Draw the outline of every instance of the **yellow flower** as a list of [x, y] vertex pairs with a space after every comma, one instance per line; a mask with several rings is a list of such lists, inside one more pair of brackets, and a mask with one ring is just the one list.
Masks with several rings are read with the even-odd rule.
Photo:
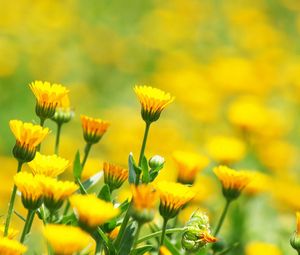
[[249, 171], [237, 171], [225, 166], [219, 166], [214, 168], [214, 172], [220, 181], [221, 181], [223, 189], [223, 193], [226, 198], [227, 199], [232, 200], [237, 199], [243, 189], [249, 184], [253, 177], [253, 173], [252, 175]]
[[114, 207], [112, 203], [107, 202], [97, 198], [94, 194], [84, 195], [79, 195], [77, 194], [70, 197], [70, 202], [79, 220], [83, 227], [92, 228], [96, 227], [105, 223], [117, 216], [119, 213], [119, 209]]
[[57, 107], [61, 100], [69, 91], [63, 86], [59, 84], [51, 84], [48, 82], [36, 81], [29, 84], [29, 86], [35, 96], [37, 101], [36, 108], [36, 114], [42, 119], [50, 118], [54, 115], [56, 107]]
[[114, 165], [106, 162], [104, 162], [103, 165], [104, 176], [104, 180], [107, 185], [109, 185], [111, 193], [114, 190], [119, 188], [128, 177], [128, 170], [119, 166]]
[[73, 255], [73, 254], [84, 250], [87, 251], [92, 244], [92, 240], [90, 236], [79, 228], [74, 226], [58, 225], [50, 224], [45, 226], [44, 235], [48, 242], [54, 250], [55, 254], [64, 255]]
[[269, 243], [259, 242], [252, 242], [246, 246], [246, 255], [282, 255], [282, 254], [278, 247], [274, 245]]
[[22, 195], [22, 200], [23, 204], [26, 209], [36, 209], [40, 206], [42, 202], [42, 198], [43, 194], [41, 185], [39, 180], [38, 177], [26, 172], [18, 172], [14, 177], [14, 182], [17, 187], [18, 188]]
[[158, 196], [157, 192], [154, 190], [153, 186], [144, 184], [140, 184], [142, 185], [134, 186], [136, 185], [131, 185], [132, 196], [133, 204], [132, 202], [131, 213], [132, 217], [139, 221], [140, 222], [146, 222], [151, 221], [154, 217], [156, 204]]
[[163, 181], [156, 185], [157, 188], [160, 196], [160, 207], [159, 209], [160, 213], [164, 218], [169, 219], [174, 217], [179, 213], [180, 209], [193, 199], [195, 196], [195, 194], [190, 187], [183, 185], [184, 184]]
[[26, 246], [23, 245], [17, 241], [9, 239], [10, 238], [1, 237], [0, 240], [0, 254], [3, 255], [20, 255], [24, 254], [27, 250]]
[[29, 163], [28, 164], [31, 169], [31, 170], [34, 175], [43, 175], [51, 177], [56, 177], [65, 171], [66, 169], [69, 165], [69, 161], [56, 155], [43, 155], [38, 152], [37, 151], [35, 158]]
[[41, 184], [44, 197], [44, 203], [46, 207], [50, 210], [54, 210], [55, 211], [59, 209], [62, 205], [65, 199], [71, 195], [78, 189], [78, 184], [77, 186], [74, 182], [64, 181], [58, 181], [57, 179], [40, 175], [41, 176], [37, 176]]
[[166, 248], [168, 247], [162, 246], [159, 248], [159, 255], [172, 255], [172, 253]]
[[92, 118], [84, 115], [81, 115], [81, 120], [83, 131], [84, 138], [87, 143], [89, 143], [93, 144], [98, 142], [107, 130], [109, 126], [109, 122], [99, 119]]
[[[15, 229], [11, 228], [9, 228], [8, 233], [6, 237], [9, 239], [13, 239], [18, 235], [19, 231]], [[5, 226], [3, 225], [1, 226], [0, 227], [0, 236], [3, 237], [4, 235]]]
[[67, 93], [66, 95], [62, 97], [55, 111], [55, 113], [53, 117], [52, 116], [52, 120], [56, 122], [60, 125], [61, 125], [70, 121], [74, 116], [74, 112], [70, 107], [70, 101], [69, 96]]
[[34, 125], [31, 123], [24, 123], [19, 120], [12, 120], [9, 122], [10, 128], [16, 139], [16, 145], [14, 146], [13, 153], [15, 157], [19, 160], [23, 162], [28, 162], [32, 160], [35, 156], [36, 148], [43, 140], [49, 132], [49, 128], [43, 128], [38, 125]]
[[142, 107], [141, 112], [142, 117], [145, 122], [150, 123], [158, 120], [163, 109], [175, 99], [170, 94], [163, 91], [159, 89], [148, 86], [136, 86], [135, 85], [134, 90], [140, 102]]
[[110, 232], [109, 231], [108, 237], [112, 240], [116, 239], [117, 235], [118, 236], [120, 228], [120, 226], [119, 226], [115, 228]]
[[175, 151], [173, 154], [173, 158], [175, 162], [177, 165], [179, 171], [178, 174], [178, 178], [177, 178], [180, 183], [187, 184], [193, 184], [195, 180], [196, 176], [198, 172], [203, 170], [209, 163], [209, 159], [206, 156], [199, 154], [189, 152], [179, 151]]
[[232, 164], [239, 161], [245, 156], [246, 148], [245, 144], [240, 139], [232, 137], [222, 136], [216, 136], [212, 138], [211, 138], [207, 144], [207, 149], [209, 154], [213, 160], [220, 164]]

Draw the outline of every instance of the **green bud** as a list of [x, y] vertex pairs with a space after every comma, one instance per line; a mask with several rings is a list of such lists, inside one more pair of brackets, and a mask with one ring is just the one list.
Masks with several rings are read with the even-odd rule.
[[152, 157], [149, 160], [149, 165], [151, 169], [154, 169], [164, 164], [165, 163], [165, 159], [161, 156], [160, 155], [156, 155]]
[[296, 250], [299, 252], [300, 252], [300, 236], [296, 233], [298, 232], [294, 232], [294, 233], [291, 238], [290, 241], [291, 246]]

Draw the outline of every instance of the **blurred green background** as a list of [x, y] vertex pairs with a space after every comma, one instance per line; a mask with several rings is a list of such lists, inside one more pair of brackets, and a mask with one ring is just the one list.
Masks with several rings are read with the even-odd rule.
[[[80, 113], [111, 121], [111, 127], [101, 143], [93, 149], [86, 176], [101, 170], [100, 160], [106, 160], [125, 165], [130, 151], [138, 156], [144, 125], [139, 115], [140, 107], [132, 89], [135, 84], [146, 84], [166, 90], [176, 97], [175, 102], [163, 112], [161, 119], [151, 129], [147, 152], [148, 156], [159, 154], [167, 158], [167, 164], [161, 178], [176, 180], [177, 170], [172, 160], [172, 152], [179, 149], [202, 153], [212, 157], [212, 163], [203, 174], [210, 181], [198, 181], [201, 191], [197, 206], [206, 208], [215, 223], [223, 202], [216, 179], [211, 173], [211, 167], [219, 162], [206, 147], [212, 138], [220, 135], [238, 138], [246, 147], [245, 155], [231, 166], [260, 171], [271, 180], [266, 192], [246, 196], [235, 204], [223, 233], [232, 241], [240, 240], [245, 245], [253, 240], [272, 243], [284, 254], [293, 254], [289, 244], [289, 237], [295, 228], [294, 212], [300, 209], [299, 162], [298, 158], [299, 152], [300, 48], [300, 1], [296, 0], [149, 0], [137, 1], [96, 0], [82, 1], [76, 0], [8, 1], [0, 0], [0, 119], [2, 124], [0, 130], [2, 165], [1, 178], [8, 183], [0, 188], [2, 192], [1, 208], [5, 208], [16, 163], [9, 157], [14, 141], [7, 122], [12, 119], [38, 122], [34, 113], [35, 101], [28, 85], [31, 81], [38, 80], [60, 83], [70, 88], [71, 103], [75, 110], [75, 119], [63, 128], [62, 151], [61, 155], [71, 160], [77, 149], [82, 150], [84, 145], [80, 125]], [[43, 146], [44, 153], [53, 153], [55, 126], [49, 121], [45, 124], [54, 130]], [[240, 121], [248, 124], [247, 135], [241, 131]], [[248, 251], [247, 255], [269, 254]]]

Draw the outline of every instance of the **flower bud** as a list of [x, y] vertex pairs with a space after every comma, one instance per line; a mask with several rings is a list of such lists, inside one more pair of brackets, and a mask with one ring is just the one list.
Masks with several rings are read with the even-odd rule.
[[165, 159], [161, 156], [160, 155], [156, 155], [152, 157], [149, 160], [149, 165], [151, 169], [154, 169], [164, 164], [165, 163]]

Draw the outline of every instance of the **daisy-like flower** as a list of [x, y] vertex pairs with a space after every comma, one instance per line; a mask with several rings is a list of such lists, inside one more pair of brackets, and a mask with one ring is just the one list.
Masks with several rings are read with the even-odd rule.
[[64, 255], [71, 255], [76, 254], [82, 251], [87, 252], [92, 244], [92, 238], [78, 227], [73, 226], [59, 225], [49, 224], [45, 226], [44, 235], [46, 239], [53, 249], [55, 254]]
[[36, 114], [43, 120], [53, 117], [55, 113], [56, 108], [60, 102], [63, 97], [69, 92], [65, 87], [59, 84], [51, 84], [48, 82], [36, 81], [29, 84], [29, 86], [37, 100], [36, 109]]
[[39, 180], [38, 181], [38, 177], [34, 176], [30, 173], [24, 172], [18, 172], [14, 177], [14, 182], [17, 187], [21, 193], [22, 197], [22, 202], [25, 208], [29, 210], [34, 210], [40, 207], [40, 206], [42, 202], [43, 192], [42, 187]]
[[[9, 239], [13, 239], [18, 235], [19, 231], [15, 229], [11, 228], [9, 228], [8, 233], [6, 237]], [[3, 225], [1, 226], [0, 227], [0, 237], [4, 236], [5, 226]]]
[[55, 111], [55, 113], [53, 117], [51, 119], [57, 123], [59, 125], [61, 125], [70, 121], [74, 116], [74, 112], [71, 108], [70, 105], [70, 101], [69, 96], [67, 93], [66, 95], [62, 97]]
[[80, 224], [84, 229], [91, 230], [107, 222], [117, 216], [120, 212], [118, 208], [114, 208], [113, 204], [102, 200], [97, 198], [95, 194], [84, 195], [74, 194], [69, 199], [72, 207], [79, 220]]
[[29, 163], [28, 164], [31, 169], [31, 170], [34, 175], [43, 175], [51, 177], [56, 177], [65, 171], [66, 169], [69, 165], [69, 161], [56, 155], [43, 155], [38, 152], [37, 151], [35, 158]]
[[170, 182], [162, 181], [156, 185], [158, 191], [160, 196], [160, 205], [159, 209], [160, 213], [164, 219], [170, 219], [176, 216], [183, 207], [194, 198], [195, 194], [190, 187], [184, 185], [179, 183]]
[[185, 184], [193, 184], [195, 180], [196, 176], [198, 172], [203, 170], [209, 164], [209, 160], [206, 156], [199, 154], [189, 152], [179, 151], [175, 151], [173, 154], [173, 158], [178, 168], [178, 176], [177, 178], [178, 182]]
[[300, 212], [296, 212], [296, 230], [293, 234], [290, 240], [290, 243], [293, 248], [299, 253], [300, 253]]
[[13, 154], [15, 158], [22, 162], [30, 162], [35, 156], [36, 151], [36, 147], [41, 143], [49, 132], [49, 128], [43, 128], [38, 125], [34, 125], [31, 123], [24, 123], [19, 120], [12, 120], [9, 122], [10, 128], [16, 139], [16, 143], [13, 150]]
[[159, 255], [172, 255], [172, 253], [168, 250], [166, 246], [161, 246], [159, 249]]
[[142, 184], [137, 186], [135, 185], [131, 185], [132, 195], [132, 202], [131, 213], [132, 217], [136, 219], [137, 221], [142, 223], [151, 221], [154, 218], [157, 200], [158, 199], [158, 195], [155, 189], [150, 185]]
[[74, 182], [66, 181], [58, 181], [57, 179], [40, 175], [41, 176], [37, 176], [41, 184], [44, 198], [44, 203], [47, 208], [51, 211], [55, 211], [59, 209], [62, 205], [65, 199], [67, 198], [75, 192], [79, 187]]
[[104, 178], [104, 182], [109, 186], [111, 192], [116, 189], [120, 188], [121, 186], [128, 177], [128, 170], [119, 166], [104, 162], [103, 165]]
[[277, 246], [271, 243], [259, 242], [255, 241], [246, 245], [245, 252], [246, 255], [281, 255], [283, 254]]
[[253, 178], [253, 174], [251, 172], [247, 171], [238, 171], [228, 168], [230, 167], [224, 166], [219, 166], [214, 168], [214, 172], [220, 181], [221, 181], [222, 185], [223, 194], [226, 199], [230, 201], [238, 198], [243, 189], [250, 183]]
[[24, 254], [27, 250], [27, 247], [23, 245], [17, 241], [9, 239], [10, 238], [1, 237], [0, 240], [0, 254], [3, 255], [20, 255]]
[[246, 151], [246, 147], [243, 141], [237, 138], [228, 136], [215, 136], [209, 140], [206, 146], [209, 154], [213, 160], [220, 164], [229, 164], [229, 165], [239, 161], [245, 156]]
[[81, 121], [83, 130], [83, 134], [85, 141], [89, 144], [94, 144], [99, 142], [102, 137], [106, 132], [109, 126], [109, 122], [99, 119], [93, 118], [83, 115], [81, 115]]
[[158, 120], [163, 109], [169, 104], [174, 101], [174, 97], [167, 93], [159, 89], [148, 86], [136, 86], [135, 85], [134, 90], [141, 104], [141, 114], [143, 119], [146, 123], [150, 123]]

